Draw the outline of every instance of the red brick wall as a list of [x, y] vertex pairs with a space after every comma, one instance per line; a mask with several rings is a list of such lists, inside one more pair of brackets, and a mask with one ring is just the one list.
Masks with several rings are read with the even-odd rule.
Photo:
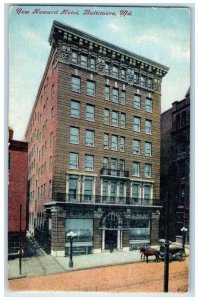
[[10, 150], [10, 166], [9, 175], [8, 198], [8, 232], [19, 232], [20, 208], [20, 204], [22, 204], [22, 230], [24, 231], [26, 228], [26, 210], [27, 180], [27, 162], [28, 164], [27, 157], [27, 152]]

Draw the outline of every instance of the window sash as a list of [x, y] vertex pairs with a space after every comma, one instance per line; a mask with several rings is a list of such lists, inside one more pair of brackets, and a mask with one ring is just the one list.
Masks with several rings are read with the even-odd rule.
[[113, 65], [112, 74], [113, 76], [117, 78], [118, 78], [119, 72], [118, 68], [114, 66]]
[[109, 169], [108, 168], [108, 158], [103, 158], [103, 168]]
[[121, 116], [120, 121], [120, 126], [121, 128], [125, 128], [126, 126], [126, 115], [123, 113], [121, 113], [121, 114], [120, 118]]
[[95, 83], [93, 82], [87, 81], [87, 95], [91, 96], [95, 96]]
[[93, 170], [93, 156], [87, 155], [85, 157], [85, 169], [88, 170]]
[[104, 90], [105, 94], [105, 100], [110, 100], [110, 87], [106, 86], [105, 87], [105, 92]]
[[105, 74], [110, 74], [110, 65], [109, 64], [105, 64]]
[[72, 169], [77, 169], [78, 167], [78, 154], [74, 153], [70, 153], [70, 157], [69, 168]]
[[112, 96], [112, 102], [117, 103], [118, 103], [119, 93], [118, 89], [113, 88], [112, 93], [113, 93]]
[[87, 104], [86, 111], [86, 119], [90, 121], [94, 121], [94, 106], [88, 105]]
[[146, 121], [145, 124], [145, 133], [147, 134], [151, 134], [152, 132], [152, 122], [150, 121]]
[[125, 138], [124, 137], [120, 137], [120, 151], [123, 152], [125, 151]]
[[72, 60], [71, 58], [72, 63], [77, 64], [77, 53], [76, 52], [72, 52]]
[[108, 134], [104, 134], [104, 148], [107, 149], [109, 148], [109, 135]]
[[145, 177], [151, 177], [152, 172], [152, 168], [151, 165], [145, 165], [144, 171]]
[[136, 162], [134, 162], [133, 165], [133, 175], [135, 176], [139, 176], [139, 172], [140, 164]]
[[133, 140], [133, 154], [140, 154], [140, 141], [136, 140]]
[[87, 67], [88, 63], [88, 59], [87, 56], [83, 55], [81, 55], [81, 61], [80, 62], [81, 66], [88, 68]]
[[95, 132], [91, 131], [86, 130], [86, 146], [94, 146], [94, 133]]
[[141, 107], [141, 97], [137, 95], [134, 95], [133, 103], [133, 107], [136, 109], [140, 109]]
[[105, 124], [109, 124], [109, 110], [105, 109], [104, 112], [104, 122]]
[[80, 92], [80, 78], [76, 77], [72, 77], [72, 91], [79, 92]]
[[71, 101], [71, 116], [73, 117], [77, 117], [78, 119], [80, 112], [80, 103], [79, 102]]
[[96, 68], [96, 60], [93, 58], [91, 58], [90, 65], [90, 69], [95, 70]]
[[145, 110], [148, 112], [152, 112], [152, 99], [150, 99], [146, 98], [145, 103]]
[[79, 128], [71, 127], [70, 130], [70, 143], [77, 144], [79, 143]]
[[121, 95], [121, 99], [120, 103], [123, 105], [127, 104], [126, 103], [126, 92], [124, 91], [122, 91]]
[[151, 156], [152, 152], [152, 147], [151, 143], [146, 142], [145, 145], [145, 155], [147, 156]]
[[113, 136], [112, 134], [112, 140], [111, 149], [113, 150], [117, 150], [118, 139], [117, 136]]
[[111, 168], [112, 170], [116, 170], [117, 168], [117, 160], [113, 159], [111, 159]]
[[118, 127], [118, 113], [116, 112], [112, 112], [112, 125], [116, 127]]
[[133, 122], [133, 130], [139, 132], [140, 130], [140, 125], [141, 121], [140, 118], [136, 117], [134, 117]]

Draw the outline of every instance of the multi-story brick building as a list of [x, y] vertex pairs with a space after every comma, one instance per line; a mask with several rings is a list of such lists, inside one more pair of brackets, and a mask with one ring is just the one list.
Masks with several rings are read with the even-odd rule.
[[[189, 177], [190, 175], [189, 169], [190, 159], [190, 88], [186, 94], [184, 99], [180, 101], [175, 101], [170, 109], [164, 112], [161, 116], [161, 199], [165, 199], [166, 191], [169, 195], [168, 199], [170, 210], [170, 217], [169, 221], [170, 227], [170, 240], [176, 240], [176, 237], [182, 237], [182, 232], [181, 230], [183, 226], [188, 229], [187, 234], [187, 242], [189, 238], [189, 206], [190, 202], [189, 199], [190, 191], [189, 193], [190, 183]], [[161, 229], [160, 233], [163, 238], [164, 234], [164, 214], [163, 212], [161, 219]], [[164, 204], [162, 208], [165, 208]], [[165, 212], [165, 209], [161, 210]]]
[[80, 234], [74, 240], [74, 251], [78, 253], [86, 253], [106, 251], [111, 247], [120, 250], [135, 249], [143, 244], [153, 244], [157, 242], [158, 238], [160, 203], [159, 198], [160, 148], [160, 117], [161, 85], [162, 77], [167, 73], [168, 68], [155, 62], [137, 55], [80, 31], [55, 21], [50, 32], [49, 42], [51, 46], [50, 54], [28, 125], [25, 139], [29, 142], [29, 166], [28, 175], [30, 183], [30, 220], [29, 229], [46, 243], [49, 242], [52, 255], [63, 255], [68, 253], [69, 247], [69, 242], [66, 234], [72, 230]]
[[8, 250], [9, 254], [13, 253], [17, 253], [19, 249], [20, 229], [20, 205], [22, 205], [21, 212], [21, 231], [22, 245], [24, 252], [26, 244], [25, 242], [26, 238], [27, 214], [27, 184], [28, 152], [28, 144], [25, 142], [13, 140], [13, 130], [9, 128], [9, 134], [8, 171]]

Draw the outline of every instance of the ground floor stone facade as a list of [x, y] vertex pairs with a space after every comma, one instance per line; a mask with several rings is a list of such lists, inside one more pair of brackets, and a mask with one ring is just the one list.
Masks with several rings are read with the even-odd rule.
[[[43, 224], [45, 228], [45, 235], [48, 236], [50, 243], [50, 253], [54, 256], [67, 256], [70, 252], [70, 239], [68, 236], [72, 232], [76, 235], [73, 238], [73, 254], [83, 254], [98, 253], [110, 251], [126, 251], [138, 249], [142, 246], [158, 244], [159, 235], [159, 221], [160, 207], [156, 206], [140, 207], [142, 206], [135, 206], [91, 204], [67, 203], [52, 202], [45, 205], [45, 220]], [[40, 236], [42, 236], [42, 227], [41, 232]]]

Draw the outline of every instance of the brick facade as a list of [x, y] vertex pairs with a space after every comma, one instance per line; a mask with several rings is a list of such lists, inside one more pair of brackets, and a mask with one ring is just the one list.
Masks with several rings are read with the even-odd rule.
[[184, 226], [188, 229], [187, 236], [187, 242], [189, 238], [189, 207], [190, 203], [189, 198], [189, 174], [190, 152], [190, 88], [182, 101], [175, 101], [172, 105], [172, 107], [161, 115], [161, 198], [164, 199], [164, 203], [160, 223], [160, 233], [161, 237], [164, 237], [164, 214], [165, 210], [166, 192], [168, 193], [169, 209], [169, 229], [170, 239], [175, 241], [177, 236], [182, 236], [181, 228]]
[[[29, 143], [30, 214], [29, 230], [34, 234], [35, 230], [42, 232], [44, 217], [43, 210], [47, 209], [50, 213], [48, 218], [52, 218], [52, 251], [62, 251], [68, 244], [66, 236], [64, 242], [63, 226], [77, 226], [81, 232], [76, 244], [79, 250], [84, 243], [87, 253], [91, 248], [105, 250], [108, 242], [108, 232], [112, 237], [117, 249], [129, 248], [129, 231], [131, 226], [144, 226], [143, 233], [148, 236], [147, 240], [150, 244], [150, 234], [151, 212], [160, 208], [159, 196], [160, 188], [159, 178], [160, 168], [160, 129], [161, 83], [162, 77], [167, 73], [168, 68], [153, 62], [110, 44], [106, 43], [73, 28], [54, 21], [49, 39], [51, 50], [49, 58], [27, 129], [26, 138]], [[61, 224], [59, 239], [58, 226], [54, 219], [54, 204], [64, 209], [66, 225]], [[140, 142], [140, 153], [136, 154], [132, 151], [133, 139]], [[110, 123], [106, 125], [104, 119], [105, 109], [109, 110]], [[138, 131], [133, 130], [133, 117], [140, 122]], [[133, 102], [136, 95], [140, 98], [140, 107], [136, 108]], [[139, 165], [139, 174], [133, 174], [133, 162]], [[88, 119], [87, 113], [91, 106], [94, 111], [93, 119]], [[105, 101], [105, 87], [109, 87], [110, 93], [110, 99]], [[89, 145], [85, 135], [94, 136], [94, 143]], [[108, 146], [104, 147], [104, 134], [108, 135]], [[110, 74], [105, 73], [105, 62], [110, 68]], [[144, 207], [146, 220], [142, 221], [142, 211]], [[133, 198], [133, 190], [138, 189], [137, 197]], [[127, 222], [126, 215], [127, 208], [129, 217], [132, 221]], [[87, 217], [85, 217], [88, 204], [90, 210]], [[114, 76], [115, 67], [120, 75]], [[95, 92], [91, 96], [93, 85], [95, 85]], [[117, 122], [118, 117], [118, 125], [113, 127], [113, 122]], [[83, 65], [83, 60], [87, 60], [87, 66]], [[126, 96], [126, 103], [122, 102], [124, 98], [124, 92]], [[112, 95], [118, 92], [118, 99]], [[72, 106], [76, 108], [72, 116]], [[77, 211], [72, 213], [75, 204]], [[76, 82], [72, 89], [72, 80]], [[104, 166], [107, 157], [108, 166]], [[118, 232], [112, 234], [111, 229]], [[147, 155], [146, 147], [150, 148]], [[114, 163], [116, 171], [112, 170]], [[65, 234], [69, 229], [65, 228]], [[93, 235], [92, 239], [88, 233]], [[133, 78], [137, 80], [135, 84]]]
[[28, 153], [28, 147], [27, 143], [13, 140], [11, 132], [9, 132], [9, 150], [8, 157], [9, 155], [8, 168], [9, 166], [8, 175], [9, 173], [8, 182], [8, 238], [9, 240], [8, 245], [8, 249], [9, 253], [16, 252], [18, 251], [19, 243], [20, 219], [20, 205], [22, 205], [21, 224], [23, 248], [25, 252], [25, 240], [27, 224], [27, 169], [28, 163], [27, 159]]

